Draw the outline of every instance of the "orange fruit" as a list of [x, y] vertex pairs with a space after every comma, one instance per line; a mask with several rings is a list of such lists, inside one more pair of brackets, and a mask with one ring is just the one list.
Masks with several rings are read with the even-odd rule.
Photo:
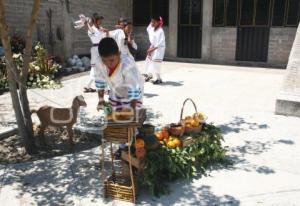
[[167, 144], [168, 148], [174, 149], [176, 146], [174, 142], [175, 141], [169, 141]]
[[164, 138], [162, 132], [158, 132], [155, 134], [158, 141], [162, 141]]
[[176, 137], [173, 141], [173, 142], [176, 146], [176, 147], [181, 145], [181, 141], [177, 138]]
[[188, 123], [184, 125], [186, 126], [184, 127], [188, 128], [192, 128], [192, 125], [189, 123]]
[[191, 126], [194, 127], [198, 127], [200, 123], [200, 121], [195, 119], [193, 119], [191, 123]]
[[162, 131], [162, 135], [164, 139], [168, 139], [169, 137], [169, 133], [167, 129], [165, 127]]
[[144, 148], [145, 144], [144, 140], [142, 139], [136, 139], [135, 146], [137, 148]]

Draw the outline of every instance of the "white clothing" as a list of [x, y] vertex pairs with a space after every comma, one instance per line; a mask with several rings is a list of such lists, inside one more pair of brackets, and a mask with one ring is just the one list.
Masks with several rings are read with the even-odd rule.
[[93, 45], [91, 48], [91, 67], [94, 67], [96, 61], [99, 56], [98, 47], [99, 42], [105, 37], [105, 33], [101, 31], [95, 26], [93, 25], [94, 26], [89, 27], [88, 32], [88, 36], [89, 36], [91, 41]]
[[157, 79], [160, 79], [161, 69], [161, 62], [153, 61], [151, 59], [147, 58], [145, 62], [145, 66], [146, 70], [145, 73], [148, 74], [152, 74], [157, 76]]
[[165, 37], [163, 29], [160, 27], [155, 30], [150, 24], [147, 28], [147, 31], [149, 36], [149, 40], [151, 44], [150, 48], [157, 48], [157, 49], [153, 51], [149, 58], [154, 61], [163, 61], [164, 56], [165, 52], [165, 48], [166, 46], [165, 41]]
[[[130, 57], [134, 60], [134, 59], [131, 53], [130, 52], [127, 44], [125, 44], [125, 40], [126, 36], [123, 30], [121, 29], [117, 29], [109, 32], [109, 36], [113, 38], [117, 43], [121, 54], [126, 55]], [[135, 49], [137, 49], [137, 45], [133, 39], [132, 43], [132, 47]]]
[[142, 107], [142, 101], [144, 86], [144, 80], [141, 75], [135, 63], [131, 58], [126, 55], [121, 54], [121, 61], [111, 76], [109, 76], [109, 70], [102, 62], [100, 58], [97, 60], [95, 68], [95, 81], [97, 90], [105, 90], [108, 86], [110, 90], [109, 95], [109, 101], [113, 107], [123, 107], [130, 106], [130, 102], [133, 100], [137, 100], [137, 107]]

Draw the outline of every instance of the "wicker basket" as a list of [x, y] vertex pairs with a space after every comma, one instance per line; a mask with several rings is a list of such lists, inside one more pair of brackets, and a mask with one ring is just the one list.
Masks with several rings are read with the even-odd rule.
[[177, 136], [180, 137], [184, 134], [185, 130], [185, 128], [183, 124], [171, 125], [173, 124], [169, 125], [168, 130], [169, 134], [173, 136]]
[[120, 175], [117, 175], [113, 174], [113, 175], [106, 179], [104, 183], [104, 190], [105, 198], [109, 198], [114, 199], [125, 201], [135, 203], [136, 188], [137, 187], [133, 186], [137, 184], [132, 184], [130, 178], [127, 178]]
[[[183, 125], [185, 125], [185, 120], [183, 118], [183, 113], [185, 105], [188, 101], [192, 102], [193, 105], [196, 113], [198, 113], [198, 111], [195, 103], [192, 99], [188, 98], [184, 101], [182, 108], [181, 107], [180, 123]], [[184, 132], [185, 134], [196, 133], [200, 133], [202, 130], [202, 126], [203, 122], [202, 121], [198, 127], [194, 127], [190, 128], [186, 127], [184, 128]]]
[[125, 127], [109, 126], [104, 130], [104, 138], [109, 141], [113, 142], [124, 143], [128, 142], [128, 138], [132, 129], [132, 128]]

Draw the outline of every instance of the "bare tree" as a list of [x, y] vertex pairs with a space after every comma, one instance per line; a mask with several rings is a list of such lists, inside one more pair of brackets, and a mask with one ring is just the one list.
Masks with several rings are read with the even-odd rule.
[[[31, 60], [32, 44], [32, 37], [40, 7], [40, 0], [34, 0], [32, 9], [31, 18], [27, 29], [26, 38], [26, 45], [25, 50], [23, 55], [24, 63], [23, 68], [19, 71], [14, 63], [12, 55], [10, 39], [9, 28], [6, 22], [5, 16], [5, 12], [4, 1], [0, 0], [0, 28], [1, 38], [5, 51], [5, 55], [6, 67], [8, 75], [9, 89], [16, 118], [19, 131], [19, 134], [23, 140], [26, 151], [30, 154], [36, 153], [37, 151], [34, 139], [33, 128], [27, 92], [26, 82], [28, 77], [29, 64]], [[17, 85], [19, 86], [19, 91], [17, 86]]]

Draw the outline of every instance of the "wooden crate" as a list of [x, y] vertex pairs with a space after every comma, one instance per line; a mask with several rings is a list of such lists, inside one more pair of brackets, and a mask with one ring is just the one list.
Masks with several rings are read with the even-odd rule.
[[128, 142], [128, 135], [130, 128], [126, 127], [116, 126], [108, 126], [104, 131], [104, 138], [109, 141], [113, 142], [124, 143]]
[[[143, 162], [135, 157], [134, 158], [132, 154], [131, 156], [131, 162], [132, 166], [133, 166], [138, 169], [140, 170], [144, 168], [144, 166]], [[122, 151], [121, 154], [121, 159], [126, 160], [124, 161], [129, 162], [129, 155], [127, 151]]]
[[142, 127], [144, 120], [145, 122], [146, 116], [146, 111], [145, 109], [141, 109], [138, 113], [139, 115], [137, 121], [129, 122], [119, 122], [109, 121], [107, 122], [107, 126], [104, 130], [104, 139], [105, 139], [111, 142], [124, 143], [128, 142], [130, 137], [131, 139], [135, 133], [135, 129], [141, 127]]
[[135, 203], [136, 195], [137, 190], [136, 189], [135, 184], [132, 185], [130, 178], [123, 177], [119, 175], [111, 175], [104, 183], [104, 190], [105, 198], [109, 198], [114, 199], [125, 201]]

